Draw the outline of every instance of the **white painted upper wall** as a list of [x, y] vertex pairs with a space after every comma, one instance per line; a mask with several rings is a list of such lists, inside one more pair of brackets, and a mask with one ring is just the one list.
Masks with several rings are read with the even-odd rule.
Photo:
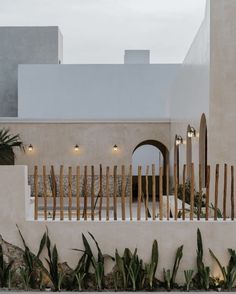
[[180, 65], [138, 64], [122, 64], [120, 65], [20, 65], [18, 71], [18, 117], [22, 119], [57, 119], [61, 120], [66, 119], [70, 119], [90, 121], [95, 120], [102, 121], [106, 120], [117, 121], [125, 121], [140, 120], [144, 121], [169, 119], [170, 115], [169, 108], [168, 94], [172, 84], [178, 73]]
[[186, 121], [190, 122], [195, 120], [199, 121], [200, 117], [203, 112], [208, 116], [209, 110], [209, 87], [210, 65], [210, 2], [207, 0], [205, 16], [204, 20], [197, 34], [181, 67], [181, 69], [178, 75], [171, 92], [170, 106], [171, 120], [174, 121]]

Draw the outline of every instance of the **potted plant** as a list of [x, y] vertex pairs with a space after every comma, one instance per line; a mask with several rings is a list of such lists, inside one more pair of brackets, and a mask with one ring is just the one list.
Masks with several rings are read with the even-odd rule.
[[24, 148], [23, 143], [20, 138], [19, 134], [15, 135], [10, 134], [8, 129], [4, 129], [4, 128], [0, 130], [0, 165], [14, 165], [15, 159], [14, 147], [17, 147], [24, 151]]

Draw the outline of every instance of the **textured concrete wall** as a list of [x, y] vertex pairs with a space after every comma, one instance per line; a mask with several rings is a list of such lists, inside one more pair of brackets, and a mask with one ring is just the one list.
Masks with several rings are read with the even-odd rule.
[[[169, 122], [162, 123], [63, 123], [10, 123], [1, 123], [0, 127], [10, 128], [11, 134], [19, 133], [23, 141], [27, 145], [31, 144], [35, 147], [32, 153], [26, 151], [26, 154], [17, 151], [16, 164], [21, 164], [28, 165], [31, 174], [34, 165], [41, 165], [45, 164], [49, 167], [52, 163], [57, 169], [62, 163], [66, 166], [70, 165], [74, 167], [79, 164], [82, 165], [96, 165], [96, 168], [101, 163], [105, 166], [121, 165], [124, 164], [128, 166], [132, 161], [132, 154], [135, 147], [140, 143], [146, 140], [156, 140], [161, 142], [169, 149]], [[74, 151], [75, 143], [80, 146], [79, 152]], [[118, 146], [118, 151], [114, 153], [113, 147], [116, 143]]]
[[107, 120], [144, 120], [148, 121], [169, 118], [169, 108], [168, 93], [171, 85], [179, 70], [179, 65], [156, 65], [126, 64], [124, 65], [21, 65], [19, 68], [19, 117], [25, 119], [63, 119], [92, 120], [98, 120], [102, 121]]
[[[169, 269], [173, 267], [175, 253], [178, 246], [184, 244], [184, 253], [177, 279], [178, 282], [184, 282], [183, 270], [196, 268], [196, 236], [197, 228], [201, 229], [205, 252], [204, 257], [206, 265], [210, 265], [214, 275], [220, 275], [218, 267], [209, 256], [208, 248], [212, 249], [223, 264], [226, 265], [228, 260], [227, 248], [235, 248], [236, 238], [233, 233], [236, 228], [236, 221], [217, 222], [211, 221], [206, 222], [202, 221], [168, 222], [164, 221], [132, 222], [100, 222], [50, 221], [46, 222], [42, 221], [35, 222], [25, 220], [25, 196], [27, 196], [27, 171], [25, 166], [16, 166], [12, 167], [0, 166], [0, 232], [5, 240], [17, 245], [22, 246], [20, 238], [16, 228], [16, 223], [20, 227], [25, 238], [30, 247], [36, 252], [38, 248], [41, 237], [47, 226], [53, 243], [57, 243], [60, 261], [68, 261], [69, 265], [74, 267], [77, 263], [79, 254], [70, 248], [83, 248], [82, 242], [81, 233], [91, 232], [96, 238], [103, 252], [109, 254], [113, 255], [116, 247], [121, 253], [126, 246], [134, 250], [137, 246], [139, 255], [146, 261], [150, 261], [151, 246], [154, 239], [157, 239], [159, 244], [159, 260], [157, 276], [162, 279], [163, 268]], [[107, 265], [107, 271], [111, 270], [112, 264]], [[222, 236], [224, 236], [224, 242], [222, 242]]]
[[[18, 111], [17, 109], [18, 103], [17, 84], [18, 64], [30, 64], [53, 63], [57, 64], [62, 54], [62, 37], [59, 38], [59, 31], [58, 27], [1, 27], [0, 30], [0, 103], [0, 117], [12, 117], [17, 116]], [[59, 53], [59, 48], [61, 48]]]

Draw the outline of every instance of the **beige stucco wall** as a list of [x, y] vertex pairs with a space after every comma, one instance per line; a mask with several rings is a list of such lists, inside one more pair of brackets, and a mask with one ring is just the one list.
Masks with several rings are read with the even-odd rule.
[[[77, 165], [93, 165], [97, 168], [100, 163], [105, 166], [122, 165], [130, 165], [132, 161], [132, 154], [135, 147], [144, 140], [156, 140], [162, 142], [169, 150], [170, 142], [170, 126], [169, 122], [151, 123], [25, 123], [19, 122], [17, 123], [0, 123], [0, 127], [9, 128], [12, 134], [19, 133], [26, 146], [32, 144], [34, 148], [32, 152], [28, 152], [26, 148], [26, 154], [17, 151], [16, 164], [23, 164], [28, 166], [30, 175], [34, 165], [45, 166], [55, 165], [56, 172], [61, 164], [74, 167]], [[74, 151], [75, 143], [80, 146], [79, 152]], [[116, 143], [118, 147], [118, 151], [114, 152], [113, 147]]]
[[[206, 263], [212, 266], [215, 275], [219, 272], [216, 266], [209, 257], [208, 248], [211, 248], [223, 263], [226, 264], [228, 260], [226, 248], [235, 248], [236, 244], [236, 236], [232, 233], [236, 228], [236, 223], [231, 221], [223, 222], [220, 221], [216, 222], [211, 221], [207, 222], [194, 221], [176, 222], [172, 221], [168, 222], [164, 221], [132, 222], [77, 222], [67, 221], [61, 222], [51, 221], [45, 222], [25, 221], [25, 194], [27, 197], [27, 168], [24, 166], [0, 166], [0, 232], [5, 240], [20, 246], [22, 245], [15, 225], [19, 225], [26, 240], [32, 249], [36, 251], [38, 247], [40, 239], [47, 226], [49, 230], [51, 238], [57, 245], [61, 262], [67, 260], [70, 266], [75, 266], [78, 259], [78, 253], [70, 249], [73, 248], [82, 248], [82, 244], [81, 233], [87, 233], [88, 231], [94, 234], [100, 245], [104, 253], [113, 254], [116, 247], [120, 252], [126, 247], [133, 249], [137, 247], [140, 255], [145, 261], [149, 261], [151, 247], [153, 240], [157, 238], [159, 245], [160, 257], [158, 267], [158, 276], [162, 279], [162, 272], [163, 268], [172, 268], [177, 247], [184, 244], [184, 255], [182, 260], [178, 277], [178, 281], [184, 281], [183, 269], [191, 269], [196, 267], [196, 234], [197, 228], [200, 228], [203, 237]], [[111, 264], [106, 268], [110, 271]], [[224, 236], [224, 242], [222, 242], [222, 236]]]

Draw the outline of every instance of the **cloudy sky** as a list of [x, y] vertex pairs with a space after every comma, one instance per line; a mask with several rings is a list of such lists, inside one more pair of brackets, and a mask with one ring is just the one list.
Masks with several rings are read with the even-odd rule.
[[204, 16], [205, 0], [0, 0], [0, 26], [42, 26], [58, 25], [60, 28], [64, 37], [64, 63], [123, 63], [123, 51], [126, 49], [151, 49], [151, 62], [156, 63], [177, 63], [182, 61], [199, 27]]

